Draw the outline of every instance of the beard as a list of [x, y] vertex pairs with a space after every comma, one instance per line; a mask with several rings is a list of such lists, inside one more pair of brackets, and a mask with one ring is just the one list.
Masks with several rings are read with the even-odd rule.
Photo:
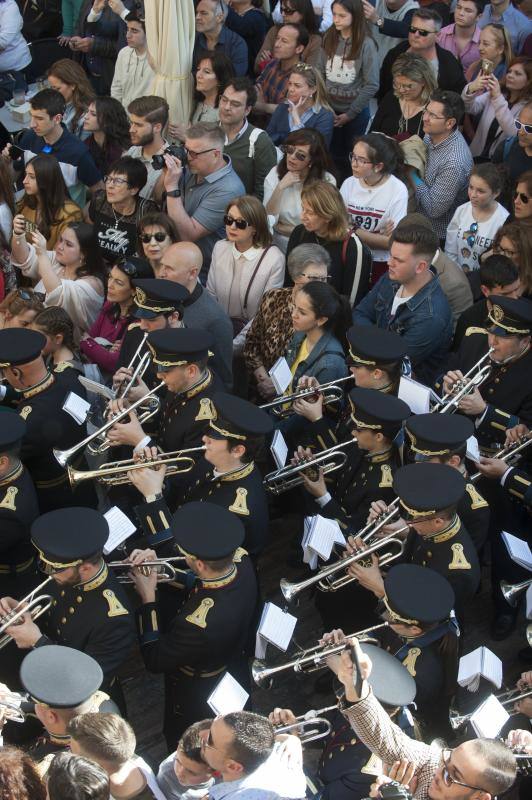
[[139, 138], [136, 146], [141, 146], [143, 147], [147, 145], [152, 144], [154, 140], [154, 135], [152, 130], [150, 133], [147, 133], [140, 137]]

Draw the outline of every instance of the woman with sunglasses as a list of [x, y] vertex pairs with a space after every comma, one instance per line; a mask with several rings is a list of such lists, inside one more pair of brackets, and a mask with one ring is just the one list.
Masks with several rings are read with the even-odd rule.
[[398, 56], [392, 65], [393, 90], [386, 93], [379, 103], [370, 130], [383, 133], [396, 139], [401, 142], [413, 135], [423, 138], [424, 134], [423, 123], [423, 114], [432, 93], [437, 87], [437, 81], [430, 63], [424, 58], [414, 53], [407, 52]]
[[495, 165], [488, 162], [474, 166], [469, 180], [468, 191], [469, 202], [461, 205], [457, 208], [448, 226], [445, 244], [445, 253], [467, 273], [479, 269], [479, 258], [492, 244], [496, 233], [506, 220], [509, 213], [497, 200], [503, 187], [503, 177], [499, 168]]
[[518, 179], [513, 198], [513, 220], [526, 226], [532, 226], [532, 169], [522, 174]]
[[150, 265], [145, 259], [132, 257], [114, 264], [108, 276], [106, 300], [98, 316], [80, 342], [80, 350], [86, 361], [97, 365], [105, 378], [110, 378], [116, 371], [123, 337], [133, 319], [131, 315], [135, 290], [133, 279], [153, 278], [154, 274]]
[[62, 306], [74, 323], [76, 341], [91, 326], [103, 305], [105, 278], [103, 263], [93, 227], [83, 222], [72, 223], [64, 229], [53, 251], [47, 250], [46, 238], [37, 230], [30, 234], [31, 244], [26, 241], [24, 219], [19, 214], [14, 221], [12, 244], [12, 262], [15, 267], [21, 270], [22, 274], [36, 283], [35, 291], [44, 293], [44, 306]]
[[511, 259], [518, 269], [524, 298], [532, 299], [532, 239], [529, 226], [516, 222], [511, 222], [504, 225], [498, 230], [494, 238], [491, 251], [487, 251], [482, 260], [492, 253], [502, 254]]
[[[322, 40], [318, 32], [316, 17], [313, 6], [312, 0], [282, 0], [274, 13], [275, 24], [270, 29], [266, 35], [255, 61], [255, 74], [259, 75], [264, 67], [273, 57], [273, 47], [281, 24], [294, 23], [303, 25], [309, 33], [309, 41], [302, 54], [301, 61], [314, 67], [318, 64]], [[280, 12], [280, 18], [276, 18], [278, 8]]]
[[0, 302], [0, 330], [8, 328], [23, 328], [31, 326], [36, 314], [43, 310], [44, 306], [42, 301], [42, 297], [29, 288], [11, 290]]
[[272, 242], [266, 212], [261, 202], [254, 196], [244, 195], [229, 203], [224, 218], [226, 229], [226, 239], [218, 241], [214, 247], [206, 287], [209, 292], [232, 320], [234, 334], [233, 351], [236, 356], [241, 353], [250, 324], [266, 291], [283, 286], [285, 266], [284, 254]]
[[326, 145], [330, 146], [333, 130], [334, 114], [328, 102], [325, 86], [323, 79], [316, 68], [304, 63], [300, 63], [293, 68], [288, 79], [286, 101], [279, 104], [272, 116], [266, 130], [274, 144], [283, 143], [290, 132], [304, 128], [317, 130], [323, 135]]
[[470, 146], [471, 152], [476, 161], [491, 159], [497, 147], [508, 139], [515, 136], [515, 121], [524, 107], [532, 97], [532, 60], [518, 55], [510, 61], [506, 75], [499, 81], [495, 75], [479, 75], [475, 80], [467, 84], [462, 93], [466, 111], [477, 119], [476, 128]]
[[273, 231], [273, 242], [282, 252], [286, 252], [289, 237], [294, 229], [301, 221], [301, 190], [308, 182], [314, 180], [325, 180], [336, 185], [336, 181], [331, 172], [333, 168], [323, 138], [319, 132], [305, 128], [299, 131], [294, 131], [287, 136], [281, 148], [284, 156], [277, 165], [271, 169], [264, 181], [264, 205], [268, 214], [268, 222]]
[[153, 212], [147, 214], [140, 219], [138, 226], [138, 252], [144, 255], [151, 267], [156, 278], [159, 277], [159, 273], [161, 268], [161, 260], [166, 250], [170, 245], [179, 241], [179, 236], [174, 222], [165, 212]]

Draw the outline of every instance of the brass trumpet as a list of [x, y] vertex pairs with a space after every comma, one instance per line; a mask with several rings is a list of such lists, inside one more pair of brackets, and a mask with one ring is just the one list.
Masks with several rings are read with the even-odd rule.
[[268, 668], [262, 660], [256, 659], [251, 663], [252, 678], [256, 685], [265, 688], [269, 688], [273, 680], [273, 675], [290, 669], [297, 673], [310, 673], [321, 669], [327, 666], [327, 659], [331, 656], [342, 652], [349, 646], [348, 641], [356, 637], [359, 641], [368, 643], [377, 641], [373, 637], [366, 635], [374, 631], [388, 627], [389, 622], [384, 622], [345, 636], [346, 641], [340, 644], [319, 644], [305, 650], [297, 657], [285, 663]]
[[[493, 457], [499, 459], [512, 465], [515, 457], [516, 461], [521, 458], [521, 452], [531, 444], [532, 444], [532, 434], [527, 434], [518, 442], [514, 442], [494, 454]], [[476, 472], [470, 479], [471, 482], [475, 482], [482, 476], [482, 472]]]
[[[117, 398], [126, 398], [129, 392], [136, 382], [142, 378], [148, 368], [151, 358], [151, 353], [147, 350], [143, 356], [140, 355], [148, 336], [148, 332], [144, 332], [143, 338], [132, 357], [126, 369], [131, 369], [133, 372], [129, 380], [123, 382], [123, 386], [120, 387], [115, 396]], [[138, 365], [134, 365], [138, 358]]]
[[0, 649], [2, 649], [13, 640], [13, 637], [5, 632], [8, 628], [18, 623], [26, 613], [30, 613], [33, 622], [41, 616], [51, 607], [53, 598], [47, 594], [38, 594], [46, 584], [53, 580], [53, 576], [49, 576], [41, 584], [36, 587], [24, 598], [18, 602], [14, 609], [0, 619]]
[[520, 595], [527, 590], [530, 585], [532, 585], [532, 578], [523, 581], [522, 583], [512, 584], [503, 580], [500, 581], [500, 588], [506, 602], [514, 608], [518, 605]]
[[135, 580], [128, 574], [132, 569], [137, 569], [144, 575], [148, 577], [152, 569], [157, 570], [157, 583], [163, 583], [170, 582], [175, 580], [178, 573], [184, 574], [188, 571], [174, 567], [172, 563], [185, 563], [186, 559], [183, 555], [174, 557], [155, 559], [146, 561], [135, 567], [131, 563], [124, 561], [110, 562], [106, 565], [114, 570], [127, 570], [127, 574], [118, 574], [116, 577], [118, 581], [123, 584], [133, 584]]
[[[147, 400], [153, 396], [166, 385], [162, 380], [156, 387], [148, 392], [141, 398], [135, 402], [128, 408], [117, 414], [98, 429], [77, 444], [68, 449], [62, 451], [57, 449], [53, 449], [53, 453], [60, 466], [65, 468], [69, 460], [79, 452], [83, 450], [94, 441], [102, 438], [109, 429], [126, 417], [133, 411], [145, 404]], [[148, 413], [148, 416], [143, 415], [139, 416], [139, 421], [143, 422], [155, 413], [155, 411]]]
[[[277, 417], [282, 418], [295, 413], [291, 407], [294, 402], [299, 399], [309, 397], [317, 393], [323, 394], [323, 398], [324, 404], [332, 404], [340, 402], [344, 394], [343, 389], [337, 385], [349, 380], [353, 380], [353, 376], [349, 375], [320, 385], [316, 387], [305, 388], [288, 395], [282, 395], [267, 403], [258, 406], [266, 411], [271, 410]], [[290, 407], [284, 408], [287, 403]]]
[[434, 413], [454, 413], [457, 409], [460, 401], [475, 389], [480, 387], [488, 377], [492, 370], [492, 366], [489, 362], [489, 360], [494, 348], [489, 348], [488, 352], [474, 365], [470, 369], [463, 377], [460, 381], [455, 382], [450, 391], [443, 396], [440, 401], [435, 404], [431, 410]]
[[[516, 703], [532, 695], [532, 688], [525, 690], [514, 689], [505, 691], [494, 695], [503, 707], [512, 706]], [[449, 720], [452, 730], [458, 730], [469, 722], [476, 710], [464, 715], [460, 715], [451, 708]], [[519, 712], [513, 712], [512, 716]]]
[[288, 465], [265, 476], [263, 483], [266, 489], [273, 494], [279, 495], [303, 484], [304, 480], [301, 473], [310, 468], [322, 466], [324, 474], [328, 474], [342, 468], [346, 464], [347, 457], [344, 448], [357, 443], [356, 437], [322, 451], [307, 460], [295, 465]]
[[11, 692], [0, 696], [0, 714], [4, 709], [4, 719], [17, 723], [21, 723], [25, 722], [26, 716], [20, 707], [21, 699], [21, 695]]
[[107, 463], [98, 469], [90, 470], [78, 470], [67, 464], [67, 472], [70, 484], [73, 488], [84, 480], [94, 480], [106, 486], [113, 486], [126, 484], [130, 482], [128, 472], [144, 468], [155, 468], [163, 465], [167, 466], [166, 475], [172, 475], [186, 473], [192, 470], [196, 463], [194, 459], [186, 454], [204, 451], [204, 446], [161, 453], [153, 460], [141, 458], [139, 460], [133, 459], [125, 459]]
[[385, 553], [378, 563], [383, 566], [398, 558], [404, 552], [404, 542], [397, 538], [398, 534], [409, 528], [405, 526], [381, 539], [371, 541], [376, 534], [398, 514], [399, 499], [397, 497], [388, 508], [387, 512], [378, 519], [367, 524], [356, 536], [362, 538], [365, 543], [369, 542], [368, 548], [324, 567], [306, 579], [297, 583], [292, 583], [283, 578], [280, 583], [281, 591], [286, 601], [290, 602], [302, 591], [317, 583], [320, 591], [334, 591], [351, 582], [356, 581], [355, 577], [344, 575], [338, 579], [330, 581], [330, 576], [345, 572], [351, 564], [361, 561], [390, 544], [398, 548], [397, 552]]
[[291, 724], [278, 726], [275, 727], [275, 734], [293, 733], [299, 737], [302, 744], [323, 738], [329, 735], [332, 729], [331, 723], [321, 715], [338, 709], [336, 704], [318, 710], [312, 709], [301, 715], [297, 716], [295, 721]]

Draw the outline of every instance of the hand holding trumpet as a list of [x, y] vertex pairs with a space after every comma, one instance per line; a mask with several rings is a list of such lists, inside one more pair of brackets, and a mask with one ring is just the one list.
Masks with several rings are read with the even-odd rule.
[[[379, 565], [379, 558], [375, 553], [371, 553], [368, 557], [371, 561], [370, 566], [360, 561], [351, 563], [347, 570], [348, 574], [357, 580], [360, 585], [372, 592], [378, 598], [383, 597], [385, 593], [383, 577]], [[345, 557], [358, 553], [363, 553], [367, 547], [360, 537], [348, 537]]]

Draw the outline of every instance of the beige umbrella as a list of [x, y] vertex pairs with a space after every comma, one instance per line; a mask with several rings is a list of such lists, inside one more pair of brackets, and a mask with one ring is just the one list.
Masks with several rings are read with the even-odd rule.
[[195, 14], [193, 0], [148, 0], [145, 5], [147, 40], [148, 49], [155, 74], [152, 93], [166, 99], [170, 108], [170, 122], [188, 120], [191, 114], [192, 92], [193, 81], [192, 74], [192, 62], [195, 33]]

